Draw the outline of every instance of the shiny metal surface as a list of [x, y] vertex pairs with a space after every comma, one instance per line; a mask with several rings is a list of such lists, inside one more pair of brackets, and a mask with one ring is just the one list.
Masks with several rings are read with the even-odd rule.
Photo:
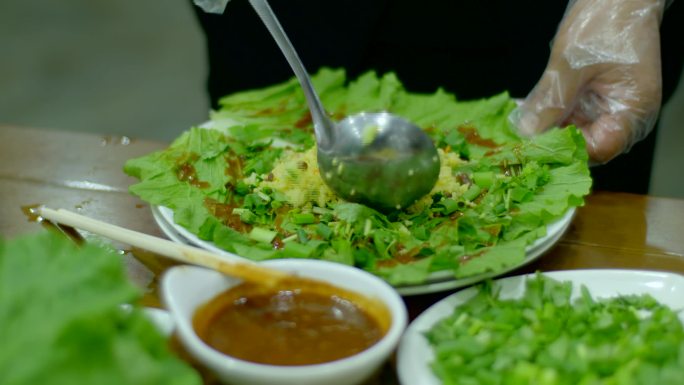
[[349, 116], [337, 124], [329, 119], [313, 87], [307, 72], [288, 38], [266, 0], [250, 0], [251, 4], [270, 32], [291, 66], [301, 85], [311, 112], [318, 149], [318, 163], [324, 182], [337, 194], [347, 200], [362, 203], [382, 211], [404, 208], [429, 192], [436, 182], [439, 174], [440, 162], [436, 149], [432, 141], [420, 128], [401, 118], [385, 112], [371, 114], [365, 113]]
[[419, 198], [430, 192], [438, 177], [440, 166], [439, 156], [431, 139], [420, 129], [406, 120], [388, 113], [361, 113], [344, 119], [337, 124], [334, 138], [331, 148], [318, 148], [318, 164], [325, 183], [348, 200], [363, 203], [375, 208], [385, 211], [405, 208]]

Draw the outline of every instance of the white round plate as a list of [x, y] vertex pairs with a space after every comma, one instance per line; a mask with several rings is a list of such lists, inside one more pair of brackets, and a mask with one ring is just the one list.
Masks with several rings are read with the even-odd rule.
[[[174, 322], [169, 312], [163, 309], [150, 307], [141, 307], [142, 312], [147, 318], [157, 329], [163, 336], [168, 337], [172, 335], [174, 328]], [[133, 310], [133, 305], [126, 303], [120, 305], [120, 308], [127, 313]]]
[[[458, 279], [449, 271], [431, 273], [425, 284], [401, 286], [395, 287], [401, 295], [407, 296], [439, 292], [468, 286], [486, 279], [502, 275], [521, 267], [537, 259], [557, 243], [572, 222], [576, 209], [572, 206], [561, 218], [549, 225], [545, 236], [538, 239], [526, 249], [526, 257], [521, 263], [510, 266], [502, 270]], [[165, 234], [174, 241], [181, 243], [193, 245], [220, 254], [236, 255], [217, 247], [214, 243], [202, 240], [183, 227], [175, 223], [173, 219], [173, 210], [162, 206], [152, 206], [153, 217]]]
[[171, 337], [174, 329], [174, 322], [172, 317], [168, 311], [162, 309], [149, 307], [144, 307], [143, 310], [144, 314], [148, 317], [155, 327], [161, 332], [163, 336], [167, 337]]
[[[661, 303], [675, 309], [684, 308], [684, 276], [671, 273], [630, 270], [574, 270], [544, 273], [544, 275], [560, 281], [571, 281], [573, 285], [573, 299], [578, 296], [581, 285], [585, 285], [595, 298], [634, 294], [649, 294]], [[431, 371], [430, 364], [434, 358], [434, 354], [424, 334], [438, 321], [452, 314], [455, 308], [463, 304], [477, 293], [478, 287], [472, 287], [449, 296], [431, 306], [412, 322], [402, 338], [397, 352], [397, 370], [401, 385], [440, 385], [441, 381]], [[520, 298], [524, 292], [526, 279], [534, 275], [525, 275], [506, 278], [495, 281], [501, 288], [501, 299]], [[684, 324], [684, 313], [679, 312], [680, 319]]]
[[192, 245], [223, 255], [239, 256], [222, 249], [217, 246], [212, 242], [202, 240], [185, 228], [175, 223], [173, 219], [173, 210], [163, 206], [152, 206], [153, 217], [160, 227], [162, 231], [172, 240], [181, 243]]
[[153, 217], [163, 233], [171, 240], [178, 243], [187, 244], [192, 244], [189, 240], [182, 236], [179, 232], [175, 230], [175, 227], [181, 227], [179, 226], [175, 226], [170, 223], [163, 218], [158, 206], [151, 206], [151, 209]]

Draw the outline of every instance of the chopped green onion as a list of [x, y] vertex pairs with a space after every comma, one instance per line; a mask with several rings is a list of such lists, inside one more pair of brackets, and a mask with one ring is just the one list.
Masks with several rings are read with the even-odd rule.
[[463, 194], [463, 198], [468, 201], [471, 201], [477, 198], [480, 194], [482, 190], [479, 186], [474, 184]]
[[260, 191], [258, 191], [256, 192], [259, 197], [265, 201], [268, 202], [271, 200], [271, 197], [268, 195]]
[[[677, 311], [659, 303], [648, 295], [625, 295], [607, 298], [593, 298], [587, 289], [581, 285], [579, 298], [573, 300], [572, 282], [559, 282], [541, 275], [526, 280], [524, 293], [519, 299], [504, 299], [499, 297], [501, 287], [494, 287], [490, 281], [481, 285], [477, 294], [455, 308], [452, 314], [435, 323], [425, 334], [435, 354], [430, 366], [443, 384], [533, 384], [556, 385], [592, 384], [632, 384], [636, 385], [665, 384], [681, 384], [684, 373], [684, 330]], [[483, 380], [482, 373], [487, 373], [487, 380]]]
[[370, 219], [366, 219], [364, 225], [363, 235], [367, 237], [370, 233], [372, 229], [372, 223]]
[[270, 230], [258, 227], [254, 227], [249, 234], [249, 238], [259, 242], [270, 243], [274, 240], [278, 233]]
[[312, 212], [316, 214], [325, 214], [332, 213], [332, 210], [325, 208], [317, 206], [313, 206], [312, 208]]
[[240, 216], [240, 220], [245, 223], [251, 224], [252, 223], [257, 219], [257, 216], [252, 212], [248, 209], [242, 208], [234, 208], [232, 212], [233, 214], [238, 215]]
[[328, 226], [324, 224], [320, 223], [316, 226], [316, 231], [322, 238], [327, 240], [330, 239], [333, 234], [333, 230]]
[[297, 239], [298, 237], [298, 235], [297, 234], [293, 234], [283, 239], [283, 243], [285, 243], [293, 241]]
[[243, 196], [249, 193], [250, 191], [250, 186], [242, 181], [238, 181], [238, 182], [235, 186], [235, 192], [240, 195]]
[[477, 172], [473, 173], [473, 178], [472, 178], [475, 184], [482, 188], [488, 188], [492, 186], [494, 179], [494, 173], [490, 171], [486, 171], [488, 172]]
[[311, 224], [315, 223], [315, 216], [311, 213], [295, 213], [293, 214], [292, 215], [292, 222], [299, 225], [307, 224]]
[[283, 251], [286, 257], [297, 258], [310, 258], [314, 251], [315, 251], [316, 247], [309, 246], [296, 242], [290, 242], [285, 244]]
[[412, 229], [412, 235], [416, 238], [423, 241], [427, 241], [429, 238], [429, 234], [427, 230], [424, 226], [419, 226], [421, 227], [416, 227]]
[[459, 202], [455, 200], [451, 199], [442, 199], [437, 205], [437, 206], [441, 206], [440, 211], [443, 215], [448, 215], [456, 211], [459, 207]]
[[305, 244], [310, 240], [306, 232], [303, 228], [298, 228], [297, 231], [298, 241], [303, 244]]

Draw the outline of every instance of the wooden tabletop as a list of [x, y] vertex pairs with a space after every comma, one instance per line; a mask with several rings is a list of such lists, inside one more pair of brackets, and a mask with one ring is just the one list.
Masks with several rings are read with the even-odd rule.
[[[163, 236], [152, 216], [149, 206], [127, 192], [128, 186], [136, 181], [121, 172], [125, 160], [165, 148], [168, 144], [137, 139], [7, 126], [0, 126], [0, 235], [7, 239], [42, 230], [41, 226], [28, 220], [22, 211], [22, 207], [41, 204], [54, 208], [66, 208], [94, 218], [157, 236]], [[510, 274], [518, 274], [530, 272], [575, 269], [620, 268], [668, 271], [684, 274], [684, 200], [610, 192], [594, 192], [578, 210], [569, 229], [556, 246], [535, 262]], [[159, 304], [155, 288], [158, 275], [172, 263], [162, 258], [139, 251], [125, 254], [127, 269], [132, 280], [147, 290], [142, 304], [154, 306]], [[436, 301], [450, 293], [441, 293], [409, 297], [406, 301], [412, 318]]]

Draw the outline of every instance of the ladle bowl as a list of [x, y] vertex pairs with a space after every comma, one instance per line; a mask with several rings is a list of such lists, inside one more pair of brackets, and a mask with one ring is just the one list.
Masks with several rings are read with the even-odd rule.
[[336, 139], [329, 148], [318, 148], [318, 164], [324, 181], [334, 191], [347, 200], [363, 203], [383, 211], [405, 208], [417, 199], [430, 192], [439, 174], [439, 159], [438, 154], [430, 138], [421, 130], [406, 120], [385, 112], [380, 113], [363, 113], [351, 116], [337, 123]]
[[311, 113], [318, 150], [318, 165], [324, 181], [336, 194], [347, 200], [362, 203], [379, 210], [386, 211], [405, 208], [429, 192], [435, 184], [439, 175], [440, 161], [434, 144], [424, 131], [407, 120], [387, 112], [375, 113], [363, 113], [350, 116], [337, 123], [330, 120], [298, 55], [266, 0], [250, 0], [251, 4], [270, 32], [292, 68], [302, 87]]

